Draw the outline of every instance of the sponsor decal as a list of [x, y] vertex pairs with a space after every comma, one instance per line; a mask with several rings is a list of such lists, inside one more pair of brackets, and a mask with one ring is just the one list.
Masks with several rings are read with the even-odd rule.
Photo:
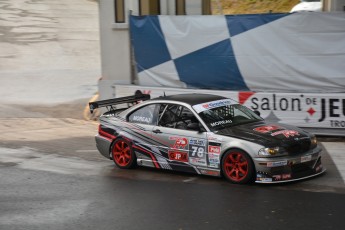
[[217, 166], [220, 162], [220, 157], [221, 147], [219, 146], [208, 146], [208, 163], [210, 168], [212, 166], [210, 165], [217, 164]]
[[188, 154], [186, 152], [178, 151], [168, 151], [168, 155], [170, 160], [178, 161], [183, 162], [188, 162]]
[[297, 164], [297, 160], [290, 160], [288, 163], [289, 166], [293, 166], [293, 165]]
[[318, 172], [322, 170], [323, 166], [321, 164], [319, 165], [315, 168], [315, 171]]
[[103, 116], [108, 117], [115, 117], [115, 114], [111, 113], [109, 114], [103, 114]]
[[202, 169], [204, 170], [200, 170], [201, 174], [214, 176], [218, 176], [221, 174], [217, 171], [210, 170], [206, 170]]
[[301, 159], [301, 163], [311, 161], [312, 157], [313, 156], [309, 155], [307, 156], [302, 156]]
[[223, 125], [228, 124], [233, 122], [230, 120], [223, 120], [221, 121], [214, 122], [209, 124], [213, 127], [221, 125]]
[[257, 178], [261, 178], [265, 176], [261, 174], [257, 174]]
[[266, 125], [268, 126], [264, 126], [258, 127], [252, 130], [262, 133], [267, 133], [275, 130], [282, 129], [282, 127], [275, 125]]
[[282, 179], [282, 175], [275, 175], [271, 176], [273, 177], [275, 181], [281, 180]]
[[270, 162], [267, 162], [267, 167], [276, 167], [283, 166], [287, 165], [287, 160], [282, 161]]
[[298, 135], [300, 135], [297, 131], [293, 130], [280, 130], [282, 131], [278, 131], [271, 134], [271, 136], [276, 136], [281, 134], [285, 136], [287, 138], [291, 137], [290, 136], [292, 137]]
[[272, 182], [272, 178], [258, 178], [260, 181], [265, 182]]
[[202, 159], [194, 158], [189, 158], [189, 163], [190, 163], [194, 165], [202, 166], [206, 166], [206, 160]]
[[198, 113], [215, 108], [229, 105], [233, 104], [232, 100], [228, 99], [222, 99], [224, 100], [219, 100], [206, 103], [195, 105], [193, 106], [194, 110]]
[[184, 149], [188, 144], [188, 139], [185, 137], [174, 136], [170, 136], [169, 139], [169, 140], [173, 140], [176, 142], [170, 147], [177, 149]]
[[209, 145], [216, 146], [221, 146], [221, 143], [217, 142], [215, 142], [211, 141], [213, 142], [209, 141]]
[[190, 139], [189, 144], [192, 145], [201, 146], [205, 146], [206, 144], [206, 140], [204, 139]]
[[213, 146], [209, 145], [208, 148], [208, 153], [219, 154], [221, 153], [221, 147], [219, 146]]
[[136, 121], [144, 123], [151, 123], [151, 118], [140, 116], [133, 116], [133, 121]]
[[283, 174], [279, 175], [275, 175], [271, 176], [273, 177], [275, 181], [284, 180], [291, 179], [291, 174]]
[[270, 182], [272, 181], [272, 177], [271, 179], [267, 174], [267, 173], [259, 171], [257, 173], [257, 179], [255, 180], [265, 182]]
[[260, 181], [272, 181], [272, 180], [267, 174], [267, 173], [259, 171], [257, 173], [257, 179], [255, 180]]
[[233, 104], [232, 103], [230, 100], [224, 99], [226, 100], [220, 100], [207, 103], [203, 104], [202, 103], [202, 107], [206, 109], [210, 109], [219, 107], [229, 105]]
[[213, 145], [221, 144], [216, 142], [222, 142], [223, 138], [222, 137], [218, 137], [214, 135], [210, 134], [209, 136], [208, 134], [208, 140], [211, 141], [215, 141], [215, 144]]
[[207, 165], [206, 158], [206, 150], [205, 152], [206, 146], [206, 140], [204, 139], [199, 139], [191, 138], [189, 141], [189, 162], [194, 165], [202, 166], [206, 166]]
[[208, 159], [210, 164], [208, 165], [215, 164], [219, 164], [220, 163], [219, 159], [219, 155], [211, 155], [213, 154], [210, 155], [209, 153], [208, 157], [209, 155]]
[[219, 164], [215, 163], [215, 164], [210, 163], [209, 166], [209, 167], [214, 168], [219, 168]]
[[291, 174], [282, 174], [282, 179], [284, 180], [291, 179]]

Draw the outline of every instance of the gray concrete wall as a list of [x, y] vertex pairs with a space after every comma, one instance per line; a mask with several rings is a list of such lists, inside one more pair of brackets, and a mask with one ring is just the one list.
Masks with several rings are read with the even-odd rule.
[[9, 103], [49, 103], [70, 101], [81, 98], [90, 98], [97, 90], [97, 81], [100, 75], [99, 29], [97, 1], [83, 0], [62, 0], [58, 1], [50, 0], [43, 1], [27, 0], [2, 0], [0, 4], [0, 97]]

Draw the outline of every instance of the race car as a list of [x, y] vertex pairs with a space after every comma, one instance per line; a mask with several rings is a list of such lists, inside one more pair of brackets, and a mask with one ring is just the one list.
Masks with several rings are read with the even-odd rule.
[[[183, 94], [164, 96], [153, 99], [137, 90], [136, 95], [88, 103], [91, 112], [100, 107], [106, 107], [108, 111], [101, 115], [98, 133], [95, 137], [98, 150], [105, 157], [112, 160], [120, 169], [126, 169], [142, 166], [214, 176], [223, 176], [232, 183], [242, 184], [254, 182], [261, 183], [276, 183], [293, 181], [316, 176], [325, 172], [321, 162], [322, 150], [318, 144], [315, 136], [299, 128], [290, 125], [270, 123], [261, 118], [259, 111], [253, 111], [233, 100], [221, 96], [205, 94]], [[117, 108], [121, 104], [128, 104], [127, 108]]]

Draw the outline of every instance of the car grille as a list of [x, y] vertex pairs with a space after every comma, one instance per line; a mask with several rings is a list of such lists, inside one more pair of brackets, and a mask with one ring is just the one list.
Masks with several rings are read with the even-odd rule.
[[293, 175], [295, 178], [299, 178], [307, 176], [313, 174], [314, 172], [313, 168], [312, 168], [315, 163], [315, 160], [307, 163], [303, 163], [295, 165], [294, 164], [291, 168], [291, 171]]
[[291, 174], [292, 178], [295, 179], [301, 178], [315, 174], [315, 167], [316, 167], [321, 164], [321, 157], [320, 157], [316, 160], [317, 159], [308, 162], [300, 163], [286, 166], [282, 166], [271, 168], [271, 175], [278, 175], [287, 174]]
[[297, 155], [306, 152], [312, 148], [317, 147], [315, 146], [311, 146], [311, 142], [309, 138], [307, 139], [299, 140], [299, 141], [294, 143], [290, 145], [286, 148], [290, 156], [291, 155]]

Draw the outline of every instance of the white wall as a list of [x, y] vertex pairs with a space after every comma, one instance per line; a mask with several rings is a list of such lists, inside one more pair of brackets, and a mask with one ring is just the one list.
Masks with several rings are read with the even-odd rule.
[[199, 0], [187, 0], [185, 1], [186, 3], [186, 14], [189, 15], [201, 15], [202, 13], [202, 8], [201, 1]]
[[160, 5], [161, 3], [160, 7], [161, 13], [163, 15], [171, 15], [175, 14], [175, 1], [169, 0], [161, 0]]
[[116, 80], [120, 82], [126, 83], [130, 83], [130, 64], [129, 39], [128, 26], [121, 24], [117, 25], [115, 24], [114, 7], [114, 0], [100, 0], [99, 8], [100, 12], [100, 36], [101, 58], [102, 80]]

